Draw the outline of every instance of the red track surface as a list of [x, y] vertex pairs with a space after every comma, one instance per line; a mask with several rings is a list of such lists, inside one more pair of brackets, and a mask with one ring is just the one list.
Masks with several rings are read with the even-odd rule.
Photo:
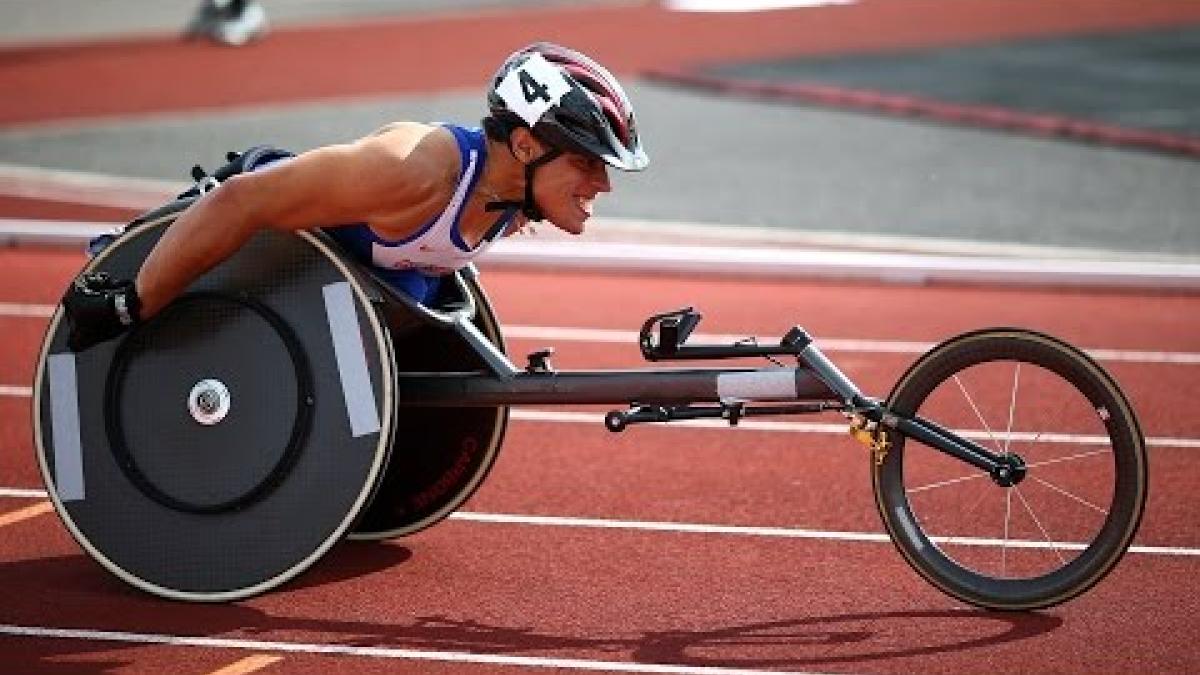
[[[0, 528], [0, 592], [7, 598], [0, 623], [493, 654], [771, 669], [861, 672], [958, 672], [986, 667], [999, 672], [1050, 671], [1187, 670], [1200, 656], [1194, 642], [1196, 557], [1133, 554], [1098, 588], [1064, 607], [1037, 614], [999, 615], [963, 610], [918, 579], [887, 544], [491, 524], [451, 520], [402, 542], [343, 545], [296, 582], [263, 597], [227, 606], [184, 605], [153, 599], [125, 587], [84, 556], [51, 514]], [[475, 512], [877, 532], [865, 453], [848, 438], [824, 435], [678, 427], [637, 429], [615, 436], [593, 425], [516, 421], [494, 473], [465, 510]], [[1200, 352], [1200, 298], [1071, 292], [885, 287], [529, 273], [492, 270], [484, 275], [505, 324], [632, 329], [652, 310], [695, 303], [708, 313], [705, 331], [773, 335], [800, 321], [817, 336], [929, 341], [984, 324], [1018, 324], [1046, 330], [1088, 347]], [[98, 669], [127, 663], [137, 673], [186, 662], [190, 672], [208, 672], [245, 656], [231, 650], [122, 645], [95, 641], [0, 638], [0, 650], [26, 668]], [[1153, 448], [1150, 502], [1138, 544], [1200, 548], [1197, 449]], [[1200, 420], [1178, 412], [1171, 400], [1200, 385], [1200, 365], [1109, 364], [1142, 415], [1147, 437], [1200, 438]], [[51, 252], [4, 252], [0, 264], [11, 279], [5, 302], [51, 302], [82, 258]], [[27, 397], [0, 398], [0, 472], [9, 488], [39, 487], [29, 436]], [[0, 318], [7, 343], [0, 384], [28, 384], [44, 318]], [[329, 669], [469, 672], [490, 667], [384, 661], [364, 657], [284, 654], [289, 673]], [[868, 390], [881, 394], [912, 357], [848, 352], [834, 359]], [[635, 345], [559, 343], [559, 367], [635, 366]], [[0, 499], [4, 512], [26, 507], [35, 500]], [[540, 342], [511, 340], [514, 354], [533, 350]]]
[[[224, 638], [310, 645], [302, 651], [138, 644], [90, 639], [0, 637], [0, 660], [6, 672], [212, 672], [256, 652], [284, 658], [264, 672], [513, 672], [515, 667], [318, 653], [315, 645], [367, 646], [433, 652], [823, 672], [1194, 672], [1200, 662], [1196, 556], [1132, 554], [1099, 587], [1067, 605], [1039, 614], [994, 614], [963, 609], [916, 577], [887, 543], [495, 524], [451, 520], [401, 542], [341, 545], [300, 579], [260, 598], [229, 605], [187, 605], [158, 600], [128, 588], [87, 558], [51, 514], [0, 527], [0, 624]], [[595, 50], [620, 71], [810, 50], [831, 51], [1152, 25], [1200, 17], [1200, 6], [1184, 2], [880, 0], [825, 11], [722, 17], [669, 15], [651, 6], [516, 14], [479, 20], [432, 19], [280, 33], [262, 44], [238, 52], [158, 40], [0, 50], [0, 89], [22, 93], [0, 100], [0, 125], [98, 116], [477, 85], [500, 54], [525, 38], [546, 37]], [[677, 427], [636, 429], [614, 436], [599, 425], [514, 421], [496, 469], [466, 511], [878, 533], [865, 451], [846, 437], [815, 434]], [[707, 313], [703, 331], [771, 336], [798, 322], [820, 337], [931, 341], [984, 325], [1021, 325], [1054, 333], [1086, 348], [1200, 353], [1200, 297], [1113, 293], [848, 285], [485, 270], [486, 284], [506, 325], [634, 329], [652, 311], [694, 304]], [[0, 400], [0, 489], [40, 489], [29, 430], [29, 399], [11, 387], [29, 386], [45, 318], [1, 315]], [[1150, 501], [1137, 544], [1200, 549], [1200, 475], [1193, 448], [1152, 447]], [[1177, 401], [1200, 389], [1200, 364], [1110, 362], [1152, 437], [1200, 439], [1200, 419]], [[52, 304], [83, 259], [75, 253], [0, 250], [5, 279], [0, 303]], [[848, 351], [834, 360], [872, 394], [883, 394], [914, 356]], [[634, 344], [556, 343], [559, 368], [636, 365]], [[117, 219], [120, 211], [4, 198], [1, 216]], [[39, 503], [40, 499], [0, 495], [0, 518]], [[515, 355], [544, 345], [541, 341], [509, 340]], [[607, 37], [618, 28], [626, 38], [618, 50]], [[754, 34], [753, 43], [724, 39], [730, 34]], [[919, 10], [940, 21], [912, 21]]]

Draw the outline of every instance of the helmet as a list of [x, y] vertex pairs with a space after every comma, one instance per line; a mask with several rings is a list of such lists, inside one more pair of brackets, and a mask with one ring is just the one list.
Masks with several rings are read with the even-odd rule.
[[583, 54], [555, 44], [540, 42], [528, 46], [510, 55], [496, 73], [487, 96], [492, 117], [511, 125], [529, 127], [539, 139], [558, 149], [599, 158], [613, 167], [628, 171], [641, 171], [650, 160], [642, 147], [632, 107], [621, 85], [605, 68]]

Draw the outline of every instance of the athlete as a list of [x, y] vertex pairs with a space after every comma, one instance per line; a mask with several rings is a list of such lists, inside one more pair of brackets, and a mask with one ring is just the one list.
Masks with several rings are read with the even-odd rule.
[[202, 0], [185, 31], [185, 37], [202, 37], [225, 45], [239, 46], [260, 38], [265, 34], [267, 26], [267, 18], [265, 10], [257, 0]]
[[114, 280], [102, 275], [81, 275], [62, 299], [69, 324], [69, 347], [77, 352], [110, 339], [155, 315], [206, 271], [233, 254], [258, 231], [322, 228], [355, 258], [422, 303], [431, 299], [441, 276], [467, 265], [501, 236], [518, 231], [529, 221], [546, 220], [570, 234], [582, 234], [598, 194], [612, 190], [606, 167], [637, 172], [648, 165], [630, 102], [617, 80], [603, 67], [581, 53], [550, 43], [536, 43], [511, 54], [496, 73], [487, 96], [489, 114], [478, 128], [398, 122], [349, 144], [322, 147], [296, 156], [279, 160], [232, 176], [193, 203], [165, 232], [143, 264], [135, 280]]

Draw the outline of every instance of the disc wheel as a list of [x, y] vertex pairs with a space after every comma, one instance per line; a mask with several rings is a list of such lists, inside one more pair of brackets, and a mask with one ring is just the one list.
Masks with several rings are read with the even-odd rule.
[[1022, 610], [1050, 607], [1076, 596], [1106, 577], [1127, 550], [1140, 523], [1147, 492], [1147, 463], [1144, 440], [1133, 410], [1112, 378], [1084, 353], [1050, 336], [1018, 329], [989, 329], [960, 336], [935, 347], [910, 368], [891, 392], [886, 407], [899, 416], [918, 415], [1024, 465], [1023, 476], [1008, 486], [979, 469], [893, 431], [888, 433], [892, 444], [882, 461], [874, 464], [873, 481], [877, 505], [887, 531], [908, 563], [933, 585], [962, 601], [991, 609]]
[[[496, 461], [503, 442], [509, 416], [509, 406], [488, 407], [426, 408], [401, 406], [396, 414], [397, 434], [387, 470], [371, 502], [348, 538], [359, 540], [382, 540], [408, 536], [439, 523], [463, 505], [480, 487]], [[401, 338], [396, 353], [400, 369], [465, 370], [485, 367], [479, 357], [464, 344], [448, 338], [443, 331], [435, 329]], [[474, 276], [464, 276], [465, 287], [477, 310], [473, 321], [483, 335], [503, 353], [505, 348], [500, 324], [483, 287]]]

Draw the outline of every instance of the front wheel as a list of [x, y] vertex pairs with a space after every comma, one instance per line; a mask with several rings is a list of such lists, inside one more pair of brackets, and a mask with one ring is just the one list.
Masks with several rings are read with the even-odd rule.
[[963, 601], [990, 609], [1025, 610], [1054, 606], [1084, 592], [1110, 572], [1131, 544], [1143, 511], [1147, 488], [1147, 463], [1144, 440], [1132, 409], [1112, 378], [1084, 353], [1050, 336], [1018, 329], [989, 329], [958, 336], [934, 348], [910, 368], [891, 392], [886, 407], [899, 416], [919, 415], [1004, 455], [1017, 455], [1027, 469], [1022, 478], [1012, 486], [1003, 486], [986, 473], [912, 439], [888, 432], [893, 445], [872, 472], [876, 502], [887, 531], [909, 564], [939, 589]]

